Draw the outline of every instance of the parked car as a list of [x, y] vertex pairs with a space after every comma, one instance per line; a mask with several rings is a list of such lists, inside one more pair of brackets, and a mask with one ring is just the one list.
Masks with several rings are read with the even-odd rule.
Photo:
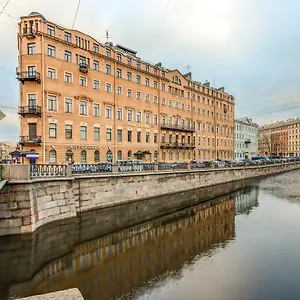
[[205, 164], [202, 162], [198, 160], [194, 160], [190, 161], [190, 167], [193, 168], [205, 168]]

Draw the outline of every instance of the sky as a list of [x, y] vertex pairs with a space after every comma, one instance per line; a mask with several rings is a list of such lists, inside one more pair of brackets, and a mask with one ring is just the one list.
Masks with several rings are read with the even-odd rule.
[[[121, 44], [137, 51], [139, 57], [154, 63], [161, 62], [166, 69], [178, 69], [183, 73], [188, 72], [187, 65], [191, 67], [193, 79], [200, 82], [210, 81], [216, 88], [224, 86], [226, 91], [234, 96], [236, 101], [235, 110], [235, 117], [249, 117], [261, 125], [281, 120], [300, 116], [300, 89], [300, 67], [300, 24], [299, 19], [300, 1], [294, 0], [281, 1], [277, 0], [155, 0], [148, 1], [141, 0], [81, 0], [74, 28], [90, 35], [102, 42], [105, 42], [105, 31], [109, 30], [110, 40], [115, 44]], [[8, 140], [17, 142], [19, 129], [17, 110], [19, 99], [19, 84], [15, 78], [15, 71], [18, 60], [17, 40], [16, 36], [19, 17], [35, 11], [42, 13], [47, 19], [71, 29], [79, 0], [10, 0], [3, 11], [3, 7], [8, 0], [0, 0], [0, 34], [0, 108], [7, 116], [0, 121], [0, 141]]]

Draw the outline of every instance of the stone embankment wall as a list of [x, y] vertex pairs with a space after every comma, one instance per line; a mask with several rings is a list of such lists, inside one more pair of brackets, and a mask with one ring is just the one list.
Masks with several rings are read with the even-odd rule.
[[171, 199], [154, 206], [148, 206], [145, 199], [165, 195], [170, 195], [174, 193], [216, 185], [229, 182], [269, 175], [300, 168], [299, 162], [292, 164], [282, 164], [266, 166], [187, 171], [166, 172], [132, 173], [127, 174], [81, 175], [71, 177], [51, 178], [46, 178], [31, 180], [11, 180], [0, 190], [0, 235], [14, 234], [30, 232], [43, 225], [56, 220], [72, 217], [81, 212], [97, 208], [111, 208], [115, 206], [124, 205], [128, 203], [137, 203], [137, 205], [130, 205], [130, 211], [123, 212], [133, 219], [140, 209], [144, 214], [147, 210], [149, 216], [154, 217], [180, 209], [189, 205], [183, 201], [174, 203]]

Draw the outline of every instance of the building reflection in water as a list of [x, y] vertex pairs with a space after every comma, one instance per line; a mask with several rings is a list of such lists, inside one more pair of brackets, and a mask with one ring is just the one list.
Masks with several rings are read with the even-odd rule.
[[236, 210], [236, 214], [245, 214], [249, 215], [253, 209], [253, 208], [258, 207], [259, 203], [258, 202], [258, 189], [257, 185], [252, 187], [248, 187], [246, 188], [242, 191], [237, 193], [236, 198], [235, 196], [236, 202], [235, 201]]
[[[236, 203], [242, 202], [237, 198], [242, 196], [243, 191], [236, 194], [217, 198], [189, 208], [119, 232], [83, 242], [82, 236], [86, 236], [84, 231], [91, 232], [92, 228], [88, 226], [84, 228], [82, 220], [74, 219], [69, 223], [64, 222], [59, 224], [54, 223], [45, 228], [40, 232], [36, 232], [34, 240], [22, 236], [22, 249], [18, 248], [17, 252], [12, 251], [0, 252], [8, 256], [6, 262], [0, 259], [1, 275], [1, 289], [6, 289], [5, 296], [23, 295], [40, 294], [74, 287], [78, 287], [86, 300], [103, 299], [116, 299], [120, 297], [131, 298], [138, 290], [149, 287], [152, 283], [171, 276], [181, 276], [181, 270], [185, 265], [190, 264], [200, 255], [213, 254], [214, 250], [224, 246], [235, 237], [235, 221]], [[4, 270], [11, 270], [11, 274], [4, 278]], [[246, 188], [246, 194], [257, 195], [257, 191], [249, 194]], [[20, 262], [20, 250], [23, 255]], [[12, 240], [8, 244], [13, 245]]]

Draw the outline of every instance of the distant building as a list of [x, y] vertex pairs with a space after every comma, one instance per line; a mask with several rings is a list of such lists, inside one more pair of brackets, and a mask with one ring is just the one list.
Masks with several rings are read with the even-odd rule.
[[3, 161], [11, 160], [10, 152], [14, 151], [16, 147], [16, 145], [14, 143], [10, 142], [0, 142], [0, 162], [5, 162]]
[[252, 119], [251, 119], [247, 117], [243, 118], [240, 118], [235, 120], [235, 148], [234, 150], [235, 154], [235, 158], [250, 158], [253, 156], [257, 156], [258, 154], [258, 125], [252, 121]]
[[271, 124], [266, 125], [259, 128], [258, 134], [259, 144], [259, 151], [260, 155], [273, 156], [283, 157], [288, 156], [300, 156], [300, 118], [292, 118], [285, 121], [281, 121]]

